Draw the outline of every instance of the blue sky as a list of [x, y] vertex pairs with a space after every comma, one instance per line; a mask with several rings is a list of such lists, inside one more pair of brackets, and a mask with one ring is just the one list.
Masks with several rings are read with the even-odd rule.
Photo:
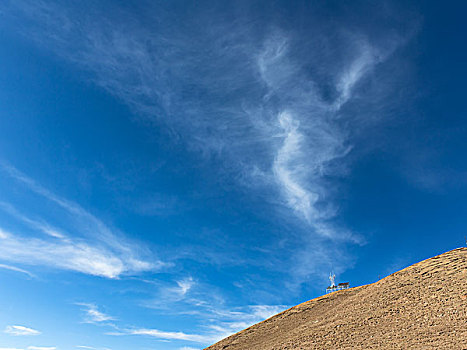
[[353, 286], [370, 283], [412, 263], [462, 245], [466, 231], [467, 162], [465, 87], [467, 51], [463, 48], [465, 3], [407, 2], [271, 1], [89, 1], [7, 0], [0, 3], [0, 349], [44, 350], [101, 349], [124, 350], [199, 349], [284, 309], [323, 294], [330, 270]]

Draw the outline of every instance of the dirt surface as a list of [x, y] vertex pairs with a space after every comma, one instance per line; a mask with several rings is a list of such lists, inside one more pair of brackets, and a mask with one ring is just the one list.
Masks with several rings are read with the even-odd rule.
[[467, 349], [467, 248], [459, 248], [415, 264], [372, 284], [331, 293], [298, 305], [229, 337], [207, 348], [211, 350], [225, 349], [229, 350], [246, 349], [381, 349]]

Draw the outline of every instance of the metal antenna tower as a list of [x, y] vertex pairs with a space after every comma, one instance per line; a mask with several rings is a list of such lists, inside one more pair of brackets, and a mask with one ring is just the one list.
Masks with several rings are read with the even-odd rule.
[[330, 283], [331, 283], [329, 287], [326, 288], [326, 293], [332, 293], [332, 292], [350, 288], [350, 286], [349, 282], [343, 282], [339, 283], [336, 287], [335, 280], [335, 275], [332, 271], [329, 276]]
[[336, 278], [335, 274], [331, 273], [330, 272], [329, 279], [331, 283], [330, 287], [335, 287], [335, 276]]

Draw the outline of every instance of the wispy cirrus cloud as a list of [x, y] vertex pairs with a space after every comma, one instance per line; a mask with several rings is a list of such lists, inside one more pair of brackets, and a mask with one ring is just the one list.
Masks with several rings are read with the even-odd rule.
[[47, 235], [60, 239], [66, 238], [66, 236], [57, 229], [51, 226], [44, 222], [32, 219], [22, 214], [17, 210], [11, 204], [4, 202], [0, 202], [0, 209], [4, 211], [12, 216], [28, 225], [30, 227], [37, 230], [41, 231]]
[[[167, 129], [191, 150], [217, 161], [218, 176], [225, 177], [251, 194], [251, 200], [259, 199], [277, 210], [271, 221], [283, 219], [297, 227], [295, 236], [290, 234], [284, 239], [296, 239], [295, 249], [313, 254], [309, 241], [320, 246], [320, 252], [327, 249], [321, 238], [339, 242], [361, 243], [365, 240], [336, 222], [339, 208], [335, 200], [338, 181], [348, 170], [348, 155], [352, 149], [352, 134], [365, 127], [367, 120], [378, 120], [370, 106], [382, 101], [390, 91], [390, 84], [377, 79], [379, 70], [406, 41], [411, 34], [393, 31], [389, 35], [376, 37], [354, 27], [322, 26], [311, 20], [304, 40], [295, 32], [243, 16], [231, 21], [198, 10], [196, 22], [190, 17], [173, 18], [170, 10], [164, 4], [150, 5], [144, 15], [112, 6], [112, 11], [104, 12], [89, 2], [85, 14], [74, 6], [45, 1], [8, 2], [5, 7], [25, 20], [32, 29], [25, 33], [43, 49], [47, 49], [86, 72], [91, 80], [124, 103], [142, 119], [153, 125]], [[378, 87], [360, 94], [362, 86], [371, 79]], [[319, 264], [318, 259], [307, 259], [310, 263]], [[177, 27], [172, 23], [185, 23]]]
[[161, 304], [169, 302], [172, 303], [182, 300], [187, 297], [190, 292], [197, 284], [193, 277], [190, 276], [185, 278], [179, 279], [175, 281], [176, 286], [169, 286], [163, 287], [159, 289], [159, 293], [157, 299]]
[[[32, 278], [36, 277], [31, 273], [28, 271], [14, 266], [2, 264], [0, 264], [0, 269], [3, 269], [17, 272], [25, 274]], [[3, 234], [4, 236], [6, 235], [4, 234]], [[1, 235], [0, 238], [2, 237]]]
[[93, 324], [106, 322], [115, 320], [115, 318], [104, 313], [98, 310], [98, 309], [97, 305], [89, 303], [78, 303], [77, 305], [81, 306], [84, 308], [82, 310], [85, 314], [84, 322], [89, 323], [93, 323]]
[[41, 333], [40, 331], [27, 327], [19, 325], [8, 325], [4, 331], [6, 333], [15, 336], [31, 336], [40, 335]]
[[182, 332], [177, 332], [163, 331], [156, 329], [147, 329], [141, 328], [143, 329], [137, 329], [125, 331], [127, 335], [134, 335], [154, 337], [155, 338], [169, 340], [182, 340], [203, 343], [209, 343], [212, 339], [211, 335], [189, 334]]
[[230, 309], [220, 306], [215, 295], [209, 300], [204, 301], [200, 299], [188, 298], [179, 309], [176, 304], [180, 302], [179, 300], [165, 300], [164, 305], [175, 310], [164, 310], [165, 314], [184, 316], [188, 315], [199, 320], [200, 324], [197, 328], [199, 332], [186, 332], [183, 330], [169, 330], [161, 328], [151, 327], [141, 327], [125, 324], [123, 320], [118, 320], [100, 311], [97, 305], [86, 303], [79, 303], [85, 313], [85, 322], [97, 325], [106, 325], [113, 330], [105, 332], [107, 335], [116, 336], [144, 336], [169, 341], [185, 341], [209, 345], [252, 325], [268, 318], [286, 309], [286, 305], [251, 305], [243, 307], [238, 307]]
[[[50, 347], [32, 346], [28, 346], [26, 349], [29, 350], [55, 350], [58, 348], [54, 347]], [[0, 350], [24, 350], [24, 349], [14, 348], [0, 348]]]
[[[124, 237], [120, 237], [99, 219], [76, 203], [67, 199], [60, 197], [39, 184], [31, 178], [27, 176], [11, 165], [2, 163], [1, 168], [5, 173], [18, 182], [24, 185], [29, 189], [49, 201], [56, 204], [70, 215], [70, 218], [74, 220], [79, 226], [81, 234], [91, 236], [98, 239], [106, 244], [110, 247], [123, 252], [131, 253], [131, 247], [130, 243], [126, 241]], [[63, 235], [52, 230], [46, 225], [28, 218], [16, 212], [12, 209], [7, 207], [7, 210], [28, 223], [34, 225], [39, 229], [53, 236], [57, 234], [58, 238], [63, 238]]]
[[98, 248], [82, 242], [52, 242], [41, 239], [33, 238], [26, 238], [9, 233], [0, 228], [1, 233], [0, 240], [1, 244], [0, 251], [0, 259], [28, 265], [43, 265], [55, 268], [74, 271], [92, 275], [110, 278], [118, 278], [122, 273], [139, 271], [129, 270], [124, 261], [106, 249]]
[[115, 335], [135, 335], [146, 336], [168, 340], [182, 340], [204, 344], [208, 345], [218, 341], [230, 335], [272, 316], [285, 309], [286, 307], [282, 305], [251, 305], [245, 308], [240, 308], [233, 310], [213, 309], [203, 316], [211, 321], [203, 325], [204, 331], [197, 334], [187, 333], [179, 331], [166, 331], [158, 329], [148, 328], [131, 328], [120, 330], [114, 333], [108, 333]]
[[[189, 143], [207, 152], [220, 153], [235, 164], [235, 170], [247, 175], [254, 169], [262, 169], [266, 176], [275, 180], [271, 183], [284, 197], [284, 204], [308, 222], [313, 222], [324, 215], [317, 203], [327, 195], [319, 179], [334, 172], [328, 164], [345, 156], [349, 149], [347, 135], [336, 120], [345, 116], [344, 107], [352, 98], [357, 85], [404, 40], [394, 40], [373, 44], [363, 35], [338, 34], [318, 28], [316, 43], [320, 44], [330, 40], [335, 40], [335, 52], [311, 51], [314, 47], [313, 43], [302, 43], [302, 50], [310, 49], [305, 62], [293, 51], [298, 49], [293, 34], [273, 28], [261, 33], [263, 43], [247, 37], [254, 28], [238, 23], [231, 25], [211, 20], [209, 27], [227, 35], [215, 38], [209, 31], [179, 32], [169, 34], [162, 24], [170, 21], [170, 15], [160, 13], [159, 25], [142, 27], [131, 20], [129, 29], [114, 25], [115, 18], [108, 15], [106, 21], [94, 22], [90, 16], [83, 21], [70, 16], [71, 9], [46, 1], [22, 3], [13, 7], [25, 14], [34, 13], [38, 16], [33, 23], [41, 29], [40, 43], [93, 73], [95, 82], [125, 102], [146, 118], [157, 120], [183, 133]], [[204, 90], [212, 99], [200, 106], [195, 97], [183, 93], [183, 84], [189, 84], [193, 90]], [[190, 40], [187, 34], [203, 38], [202, 44], [195, 40]], [[322, 95], [324, 87], [330, 90], [329, 96]], [[206, 50], [212, 56], [210, 60], [204, 58]], [[79, 28], [81, 34], [77, 36], [75, 29]], [[64, 29], [58, 35], [56, 28]], [[69, 40], [73, 34], [74, 44]], [[46, 44], [44, 38], [50, 39]]]
[[0, 259], [7, 261], [30, 265], [43, 265], [61, 269], [110, 278], [117, 278], [124, 274], [132, 274], [157, 270], [164, 266], [164, 263], [157, 259], [141, 258], [138, 252], [143, 250], [134, 243], [130, 242], [120, 233], [115, 233], [99, 219], [74, 202], [68, 200], [56, 195], [10, 165], [1, 164], [1, 170], [11, 178], [43, 199], [54, 204], [65, 213], [69, 219], [70, 230], [74, 231], [74, 235], [68, 235], [43, 220], [33, 219], [17, 210], [13, 205], [5, 202], [0, 202], [0, 209], [35, 231], [44, 233], [45, 237], [39, 237], [17, 233], [11, 233], [0, 227]]
[[210, 313], [211, 317], [216, 321], [206, 324], [204, 326], [212, 332], [212, 341], [216, 342], [228, 336], [266, 319], [286, 309], [287, 307], [283, 305], [249, 305], [248, 307], [236, 308], [232, 310], [217, 308], [211, 308]]
[[[200, 343], [209, 343], [218, 338], [218, 334], [213, 334], [212, 330], [209, 334], [193, 334], [180, 331], [168, 331], [151, 328], [128, 327], [120, 326], [115, 323], [109, 323], [109, 321], [119, 321], [114, 318], [98, 310], [98, 305], [86, 303], [80, 303], [76, 305], [83, 306], [83, 310], [85, 314], [84, 322], [98, 325], [101, 324], [105, 324], [115, 330], [106, 332], [107, 335], [120, 336], [146, 336], [159, 339], [168, 340], [181, 340]], [[81, 345], [76, 347], [83, 349], [95, 349], [95, 348]]]
[[211, 296], [211, 302], [216, 302], [219, 298], [214, 290], [214, 287], [205, 284], [196, 279], [191, 276], [175, 278], [171, 281], [167, 281], [140, 279], [139, 281], [145, 283], [140, 292], [147, 291], [149, 298], [137, 302], [142, 308], [151, 309], [164, 315], [177, 315], [175, 316], [198, 315], [205, 311], [205, 303], [202, 299], [206, 292]]
[[270, 129], [275, 131], [276, 141], [271, 143], [271, 150], [273, 157], [270, 174], [266, 169], [263, 175], [276, 185], [283, 197], [284, 204], [290, 208], [320, 235], [330, 238], [359, 241], [356, 237], [344, 229], [334, 226], [330, 221], [337, 213], [329, 197], [332, 193], [327, 188], [329, 178], [343, 175], [343, 167], [339, 162], [345, 164], [343, 158], [352, 150], [347, 130], [339, 122], [346, 118], [345, 104], [351, 101], [354, 90], [357, 84], [391, 53], [394, 48], [379, 49], [371, 46], [364, 37], [357, 40], [351, 40], [346, 43], [349, 59], [343, 61], [323, 72], [330, 81], [327, 88], [331, 90], [332, 97], [324, 97], [320, 79], [307, 78], [306, 65], [298, 63], [291, 52], [291, 43], [289, 38], [281, 33], [277, 33], [266, 41], [257, 59], [258, 68], [262, 79], [267, 88], [269, 98], [275, 97], [281, 101], [278, 105], [263, 104], [263, 108], [269, 108], [272, 120]]

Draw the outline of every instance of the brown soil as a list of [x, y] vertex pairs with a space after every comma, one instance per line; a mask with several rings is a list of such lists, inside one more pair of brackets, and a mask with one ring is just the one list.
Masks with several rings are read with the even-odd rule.
[[225, 349], [229, 350], [244, 349], [260, 350], [285, 349], [460, 349], [467, 350], [467, 248], [459, 248], [415, 264], [372, 284], [331, 293], [303, 303], [285, 311], [229, 337], [207, 348], [211, 350]]

